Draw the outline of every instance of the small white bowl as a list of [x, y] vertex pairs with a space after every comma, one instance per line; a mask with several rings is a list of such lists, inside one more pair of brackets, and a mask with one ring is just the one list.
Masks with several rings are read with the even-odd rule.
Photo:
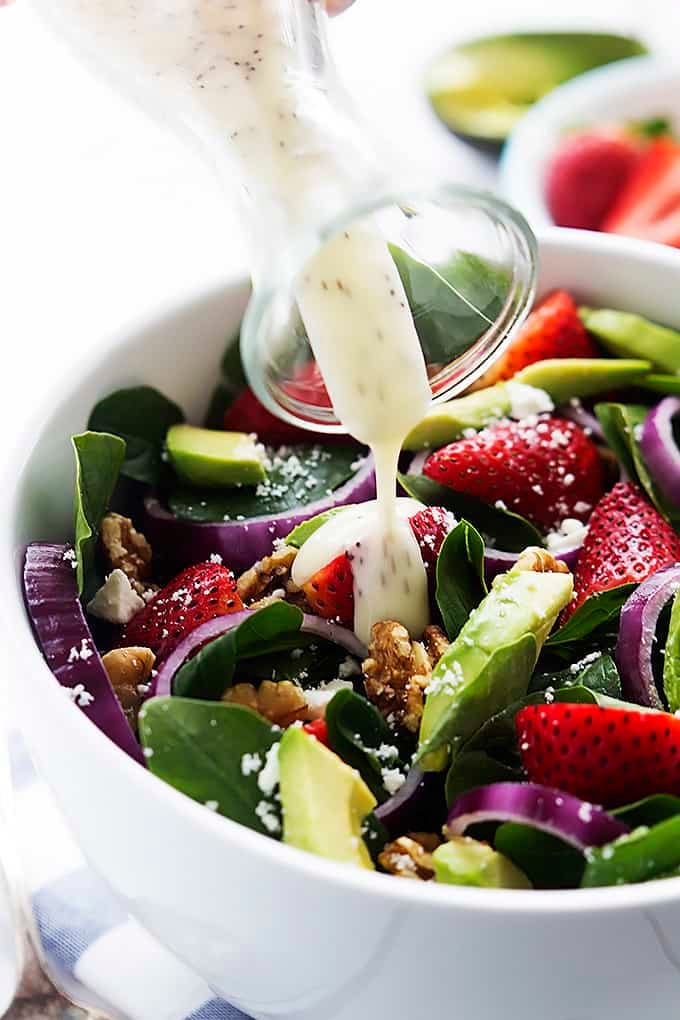
[[[259, 1020], [407, 1020], [442, 1017], [470, 1020], [665, 1020], [676, 1014], [680, 991], [680, 877], [636, 886], [583, 891], [528, 892], [446, 887], [393, 878], [343, 866], [287, 847], [220, 817], [166, 785], [123, 754], [65, 698], [37, 648], [23, 604], [20, 571], [24, 543], [33, 540], [63, 541], [71, 536], [72, 432], [82, 430], [94, 400], [119, 386], [142, 381], [156, 385], [196, 416], [209, 397], [225, 339], [240, 319], [247, 291], [244, 285], [195, 294], [181, 304], [160, 308], [156, 317], [92, 347], [79, 372], [55, 385], [51, 406], [43, 407], [7, 468], [0, 526], [0, 578], [4, 643], [13, 660], [10, 685], [21, 724], [41, 772], [49, 782], [88, 859], [147, 928], [206, 979], [213, 988]], [[680, 328], [677, 282], [680, 277], [680, 252], [619, 237], [554, 229], [541, 240], [541, 292], [563, 285], [589, 304], [604, 303], [645, 314]], [[173, 989], [168, 989], [168, 1017], [173, 1008]]]
[[669, 63], [653, 57], [636, 57], [587, 72], [557, 88], [536, 104], [520, 121], [505, 147], [500, 163], [500, 186], [503, 196], [523, 213], [536, 231], [553, 223], [545, 198], [545, 181], [548, 164], [565, 131], [583, 126], [630, 120], [641, 120], [657, 116], [668, 116], [677, 132], [680, 128], [680, 70]]

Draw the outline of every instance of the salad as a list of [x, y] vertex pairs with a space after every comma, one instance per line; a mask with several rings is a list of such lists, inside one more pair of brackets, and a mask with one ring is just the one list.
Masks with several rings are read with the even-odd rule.
[[205, 423], [187, 424], [181, 407], [149, 385], [115, 391], [95, 405], [84, 432], [73, 437], [76, 471], [73, 543], [29, 545], [24, 564], [25, 603], [44, 657], [72, 703], [140, 765], [210, 810], [272, 838], [336, 861], [418, 881], [505, 888], [575, 888], [625, 884], [680, 873], [680, 332], [618, 309], [577, 307], [574, 296], [557, 290], [540, 301], [502, 356], [467, 394], [431, 409], [407, 438], [398, 473], [430, 590], [430, 619], [422, 634], [410, 634], [398, 619], [376, 622], [365, 645], [354, 630], [356, 542], [332, 557], [312, 577], [296, 584], [295, 560], [323, 523], [375, 498], [375, 472], [367, 451], [347, 438], [318, 436], [282, 423], [259, 404], [242, 377], [237, 340], [229, 344]]

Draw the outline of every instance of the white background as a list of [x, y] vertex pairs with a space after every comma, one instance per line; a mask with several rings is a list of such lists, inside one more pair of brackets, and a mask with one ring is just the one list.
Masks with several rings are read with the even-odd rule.
[[[39, 27], [26, 0], [17, 0], [13, 6], [0, 8], [0, 344], [0, 421], [5, 439], [19, 431], [22, 419], [40, 401], [49, 399], [54, 378], [77, 367], [78, 354], [138, 315], [199, 281], [211, 281], [244, 268], [241, 243], [227, 196], [221, 195], [209, 172], [175, 140], [88, 75]], [[334, 22], [332, 31], [339, 67], [367, 117], [395, 147], [427, 157], [438, 172], [482, 187], [493, 182], [493, 164], [451, 137], [436, 121], [423, 99], [421, 81], [428, 59], [450, 41], [498, 29], [548, 25], [611, 28], [637, 33], [661, 51], [680, 53], [680, 0], [488, 0], [357, 0], [355, 7]]]

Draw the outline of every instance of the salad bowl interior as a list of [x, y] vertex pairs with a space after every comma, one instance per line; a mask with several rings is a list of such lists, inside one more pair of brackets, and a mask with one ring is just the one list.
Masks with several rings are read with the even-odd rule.
[[[284, 846], [209, 812], [161, 782], [113, 746], [64, 696], [38, 651], [22, 602], [20, 559], [27, 541], [66, 541], [72, 537], [72, 469], [69, 435], [82, 430], [93, 402], [117, 387], [146, 382], [159, 388], [184, 406], [190, 419], [199, 420], [212, 388], [225, 341], [237, 328], [249, 294], [246, 285], [238, 282], [190, 298], [104, 342], [91, 353], [78, 378], [62, 380], [49, 413], [43, 411], [18, 447], [5, 479], [9, 503], [2, 518], [4, 637], [12, 658], [9, 683], [19, 722], [41, 773], [49, 783], [85, 853], [135, 916], [215, 990], [256, 1018], [363, 1020], [377, 1017], [404, 1018], [438, 1013], [478, 1020], [517, 1015], [534, 1020], [662, 1020], [680, 997], [680, 878], [624, 888], [571, 892], [528, 892], [429, 886], [356, 871]], [[677, 281], [680, 277], [680, 255], [668, 249], [616, 237], [553, 229], [540, 238], [540, 291], [564, 286], [585, 302], [607, 304], [680, 327]]]
[[553, 223], [546, 199], [546, 174], [549, 163], [566, 132], [584, 130], [590, 126], [602, 126], [661, 118], [667, 119], [671, 131], [676, 133], [680, 128], [680, 71], [669, 62], [653, 57], [636, 57], [585, 73], [557, 88], [534, 106], [521, 120], [504, 149], [501, 164], [501, 188], [507, 200], [522, 211], [534, 229], [540, 230]]

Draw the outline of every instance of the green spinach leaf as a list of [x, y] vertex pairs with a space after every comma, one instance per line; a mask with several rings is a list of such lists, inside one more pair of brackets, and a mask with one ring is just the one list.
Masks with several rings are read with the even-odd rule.
[[669, 710], [674, 713], [680, 709], [680, 589], [674, 596], [671, 611], [667, 638], [665, 644], [663, 660], [663, 675], [662, 684]]
[[495, 849], [511, 859], [528, 877], [536, 889], [576, 888], [581, 884], [585, 863], [583, 856], [579, 851], [555, 837], [531, 827], [516, 823], [503, 823], [496, 831], [494, 842]]
[[163, 468], [162, 453], [167, 431], [173, 425], [184, 421], [184, 414], [178, 406], [153, 387], [147, 386], [137, 386], [116, 391], [97, 403], [91, 413], [88, 424], [89, 430], [112, 433], [124, 439], [126, 444], [126, 455], [121, 470], [122, 474], [137, 481], [153, 485], [158, 483]]
[[254, 613], [233, 629], [205, 645], [195, 656], [184, 663], [175, 675], [173, 683], [173, 694], [180, 697], [210, 700], [218, 700], [233, 681], [237, 661], [258, 656], [265, 648], [268, 653], [297, 647], [301, 641], [299, 632], [303, 617], [301, 610], [285, 602], [275, 602]]
[[339, 446], [324, 448], [316, 445], [308, 447], [290, 447], [284, 455], [270, 450], [271, 467], [267, 469], [267, 481], [256, 488], [232, 488], [228, 490], [204, 489], [187, 486], [180, 486], [172, 490], [168, 498], [168, 507], [179, 519], [201, 523], [243, 519], [268, 514], [282, 514], [322, 499], [346, 482], [356, 472], [357, 448]]
[[399, 482], [403, 489], [411, 496], [430, 506], [441, 506], [451, 511], [458, 520], [466, 520], [481, 533], [486, 536], [500, 549], [511, 552], [522, 552], [528, 545], [543, 546], [544, 540], [540, 533], [528, 520], [510, 511], [500, 509], [469, 495], [457, 492], [442, 485], [423, 475], [413, 475], [399, 473]]
[[619, 808], [612, 812], [632, 829], [642, 826], [651, 827], [670, 818], [680, 815], [680, 797], [664, 794], [655, 794], [635, 803]]
[[477, 607], [487, 593], [487, 588], [484, 577], [484, 542], [478, 532], [466, 521], [461, 521], [447, 536], [438, 555], [436, 567], [436, 599], [449, 640], [456, 638], [473, 609]]
[[581, 886], [587, 888], [644, 882], [673, 872], [680, 868], [680, 816], [668, 818], [650, 828], [643, 826], [603, 847], [589, 849], [586, 853], [586, 865]]
[[534, 674], [529, 688], [529, 692], [544, 691], [550, 687], [555, 689], [578, 686], [585, 687], [596, 693], [619, 699], [623, 697], [620, 677], [615, 662], [608, 653], [595, 653], [593, 660], [588, 655], [585, 661], [571, 665], [565, 669]]
[[216, 383], [204, 421], [204, 428], [219, 429], [223, 428], [224, 416], [227, 410], [243, 390], [247, 387], [247, 383], [241, 357], [240, 346], [240, 334], [238, 333], [227, 342], [220, 366], [221, 379]]
[[77, 582], [79, 594], [85, 598], [91, 597], [99, 584], [95, 562], [96, 548], [101, 522], [107, 511], [116, 485], [125, 455], [125, 441], [114, 435], [90, 431], [72, 437], [76, 461], [76, 476], [74, 506], [75, 545], [77, 568]]
[[563, 658], [572, 659], [577, 658], [589, 650], [589, 643], [596, 642], [599, 634], [604, 628], [616, 626], [623, 605], [636, 586], [634, 583], [627, 583], [589, 596], [573, 614], [566, 623], [551, 635], [546, 642], [545, 648]]
[[[313, 688], [338, 677], [342, 665], [349, 658], [346, 650], [330, 641], [300, 632], [295, 640], [293, 648], [269, 652], [238, 662], [233, 681], [257, 682], [268, 679], [275, 681], [289, 680], [297, 683], [306, 688]], [[357, 663], [357, 676], [361, 669]]]
[[356, 769], [379, 802], [385, 801], [388, 795], [383, 782], [382, 769], [401, 766], [397, 747], [393, 747], [393, 736], [381, 714], [368, 700], [347, 689], [337, 692], [327, 706], [325, 715], [330, 746], [345, 762]]
[[[243, 770], [242, 763], [245, 755], [253, 756], [251, 763], [264, 765], [267, 753], [280, 738], [280, 733], [254, 712], [240, 706], [177, 698], [162, 697], [149, 700], [140, 713], [140, 735], [149, 769], [157, 776], [191, 798], [210, 807], [222, 815], [259, 832], [274, 835], [280, 834], [280, 809], [274, 800], [266, 800], [257, 784], [259, 769]], [[267, 812], [258, 807], [262, 802]]]

